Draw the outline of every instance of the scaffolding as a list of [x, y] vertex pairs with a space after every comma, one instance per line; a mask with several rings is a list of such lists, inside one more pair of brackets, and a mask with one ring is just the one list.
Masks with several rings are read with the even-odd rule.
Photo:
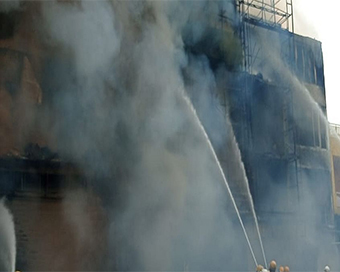
[[[294, 20], [293, 15], [293, 0], [234, 0], [234, 11], [237, 16], [233, 23], [235, 31], [238, 35], [242, 45], [243, 57], [242, 70], [247, 74], [254, 74], [255, 63], [262, 60], [260, 58], [265, 55], [262, 51], [262, 46], [258, 44], [254, 36], [257, 27], [265, 31], [272, 31], [280, 34], [281, 50], [281, 57], [288, 67], [294, 70], [295, 64]], [[288, 188], [296, 187], [297, 197], [299, 197], [298, 171], [299, 167], [297, 155], [296, 138], [296, 133], [294, 124], [292, 120], [294, 113], [293, 94], [290, 86], [283, 86], [284, 90], [284, 97], [283, 106], [284, 160], [286, 161], [288, 174], [287, 179], [287, 184]], [[253, 137], [250, 124], [252, 117], [248, 106], [245, 103], [242, 108], [242, 113], [246, 121], [243, 125], [243, 143], [248, 147], [247, 149], [251, 154], [252, 146], [252, 139]], [[245, 101], [249, 100], [251, 89], [251, 77], [246, 75], [242, 95]], [[223, 28], [223, 22], [230, 24], [230, 17], [228, 18], [224, 10], [221, 10], [219, 16]]]
[[340, 125], [338, 124], [331, 123], [329, 124], [330, 128], [334, 130], [339, 137], [340, 135]]
[[265, 27], [272, 28], [278, 27], [286, 29], [294, 33], [293, 16], [293, 5], [292, 0], [237, 0], [237, 4], [238, 10], [241, 14], [244, 20], [249, 22], [253, 24], [260, 24]]
[[285, 30], [288, 32], [294, 32], [293, 5], [293, 0], [235, 0], [236, 9], [238, 13], [238, 32], [242, 45], [244, 56], [243, 64], [245, 72], [252, 73], [253, 65], [257, 58], [260, 48], [251, 38], [250, 33], [255, 27], [259, 27], [270, 30], [279, 31]]

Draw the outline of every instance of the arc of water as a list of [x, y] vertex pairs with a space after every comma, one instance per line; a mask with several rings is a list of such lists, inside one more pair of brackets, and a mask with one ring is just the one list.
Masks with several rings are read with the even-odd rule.
[[[262, 239], [259, 228], [257, 216], [256, 217], [254, 206], [253, 208], [254, 210], [253, 210], [255, 221], [257, 232], [259, 238], [260, 244], [261, 249], [264, 260], [264, 265], [267, 266], [267, 262], [265, 253]], [[251, 205], [253, 206], [253, 202], [251, 199], [252, 204]]]
[[182, 90], [182, 94], [183, 98], [188, 106], [192, 112], [199, 126], [207, 141], [209, 147], [211, 151], [216, 162], [223, 179], [224, 182], [226, 186], [228, 193], [230, 196], [233, 206], [235, 210], [241, 226], [251, 254], [254, 262], [256, 266], [258, 265], [254, 252], [247, 233], [242, 219], [240, 215], [239, 211], [234, 198], [223, 170], [221, 165], [217, 157], [216, 153], [208, 136], [205, 129], [200, 120], [195, 109], [192, 104], [190, 99]]
[[232, 139], [237, 149], [238, 155], [238, 156], [240, 159], [240, 163], [242, 167], [242, 171], [245, 178], [246, 186], [249, 197], [250, 204], [251, 206], [252, 214], [254, 218], [256, 230], [257, 230], [257, 233], [259, 240], [265, 267], [267, 264], [267, 262], [262, 239], [260, 232], [258, 221], [255, 210], [253, 199], [250, 191], [249, 184], [249, 183], [244, 166], [244, 164], [241, 158], [241, 154], [232, 126], [229, 119], [227, 119], [227, 123], [231, 130], [232, 131], [233, 137]]

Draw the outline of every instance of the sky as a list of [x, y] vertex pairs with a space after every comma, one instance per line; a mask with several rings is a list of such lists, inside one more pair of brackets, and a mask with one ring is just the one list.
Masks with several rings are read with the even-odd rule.
[[340, 94], [338, 84], [339, 77], [338, 73], [340, 60], [339, 39], [340, 32], [337, 28], [340, 24], [340, 19], [338, 19], [340, 8], [340, 0], [294, 0], [294, 24], [296, 33], [316, 39], [322, 42], [323, 55], [324, 59], [324, 67], [326, 91], [327, 113], [329, 122], [333, 123], [340, 124], [340, 102], [339, 104]]

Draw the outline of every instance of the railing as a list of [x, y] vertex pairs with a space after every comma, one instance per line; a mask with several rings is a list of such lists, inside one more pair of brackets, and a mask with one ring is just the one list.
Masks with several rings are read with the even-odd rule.
[[274, 1], [270, 0], [238, 0], [237, 3], [240, 8], [241, 14], [245, 19], [253, 19], [250, 21], [265, 24], [272, 27], [282, 27], [293, 32], [293, 13], [292, 2], [288, 0], [283, 1], [279, 0]]
[[334, 129], [334, 130], [340, 137], [340, 125], [339, 124], [335, 124], [331, 123], [329, 124], [332, 129]]

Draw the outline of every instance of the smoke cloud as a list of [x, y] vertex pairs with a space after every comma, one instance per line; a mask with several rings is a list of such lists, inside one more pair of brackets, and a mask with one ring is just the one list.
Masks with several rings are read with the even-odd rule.
[[[40, 124], [47, 133], [47, 142], [66, 160], [76, 163], [82, 170], [86, 180], [93, 191], [69, 191], [64, 201], [65, 216], [77, 234], [79, 252], [99, 244], [90, 237], [97, 228], [86, 215], [93, 202], [103, 207], [108, 218], [107, 240], [100, 253], [106, 249], [109, 254], [88, 254], [78, 262], [81, 269], [130, 270], [214, 270], [245, 270], [253, 266], [245, 240], [214, 158], [194, 116], [183, 99], [183, 90], [191, 99], [225, 169], [229, 182], [247, 191], [247, 177], [241, 161], [242, 157], [229, 118], [229, 105], [221, 106], [221, 101], [226, 101], [224, 89], [227, 77], [238, 77], [230, 72], [240, 69], [242, 54], [240, 43], [231, 29], [221, 33], [215, 29], [218, 13], [223, 7], [228, 18], [236, 18], [231, 1], [43, 1], [41, 5], [41, 24], [39, 28], [49, 55], [42, 72], [41, 88], [44, 93]], [[316, 197], [306, 190], [301, 206], [304, 224], [289, 222], [280, 226], [271, 238], [265, 239], [265, 247], [274, 259], [281, 256], [280, 261], [300, 267], [297, 260], [289, 256], [297, 242], [286, 239], [307, 225], [311, 226], [305, 234], [314, 248], [320, 245], [313, 237], [318, 236], [313, 209], [317, 207]], [[258, 68], [268, 82], [276, 81], [293, 86], [299, 100], [309, 107], [312, 103], [300, 83], [285, 67], [275, 51], [261, 38], [261, 44], [273, 61]], [[274, 184], [263, 196], [262, 205], [269, 207], [271, 198], [276, 200], [275, 206], [286, 206], [283, 200], [269, 196], [285, 189]], [[273, 241], [272, 237], [284, 232], [284, 238]], [[309, 181], [308, 171], [300, 175], [302, 180]], [[272, 124], [273, 118], [268, 116], [262, 122]], [[278, 172], [274, 174], [276, 181], [283, 179]], [[101, 201], [97, 203], [92, 194], [99, 196]], [[306, 248], [300, 246], [300, 254]], [[278, 94], [278, 100], [285, 95]], [[275, 141], [275, 133], [270, 138]], [[101, 267], [93, 268], [93, 263]], [[283, 246], [277, 246], [278, 240]]]
[[[65, 157], [79, 164], [102, 200], [109, 217], [109, 251], [111, 256], [106, 261], [106, 269], [133, 270], [205, 270], [244, 269], [241, 253], [247, 248], [220, 173], [212, 155], [195, 119], [183, 99], [181, 91], [188, 88], [183, 76], [184, 69], [199, 66], [198, 71], [191, 75], [193, 82], [202, 82], [199, 89], [191, 85], [191, 90], [197, 94], [206, 87], [206, 94], [215, 87], [215, 79], [212, 70], [202, 54], [188, 56], [184, 41], [190, 39], [193, 45], [203, 37], [208, 30], [208, 21], [215, 16], [218, 9], [217, 2], [209, 5], [204, 1], [186, 3], [149, 1], [105, 1], [95, 2], [86, 1], [73, 3], [46, 2], [42, 4], [43, 17], [46, 24], [45, 34], [50, 43], [60, 48], [55, 58], [55, 71], [48, 74], [50, 81], [59, 84], [41, 86], [50, 91], [51, 98], [48, 116], [54, 116], [53, 134], [57, 135], [58, 151]], [[79, 234], [80, 243], [86, 244], [87, 223], [85, 219], [71, 221]], [[87, 198], [80, 197], [76, 214], [86, 216], [83, 211]], [[234, 256], [234, 251], [239, 252], [239, 258]], [[206, 110], [211, 105], [202, 105]], [[69, 209], [71, 219], [74, 213]], [[217, 105], [216, 99], [211, 103]], [[221, 118], [218, 125], [222, 127]], [[221, 137], [215, 132], [217, 139]]]

